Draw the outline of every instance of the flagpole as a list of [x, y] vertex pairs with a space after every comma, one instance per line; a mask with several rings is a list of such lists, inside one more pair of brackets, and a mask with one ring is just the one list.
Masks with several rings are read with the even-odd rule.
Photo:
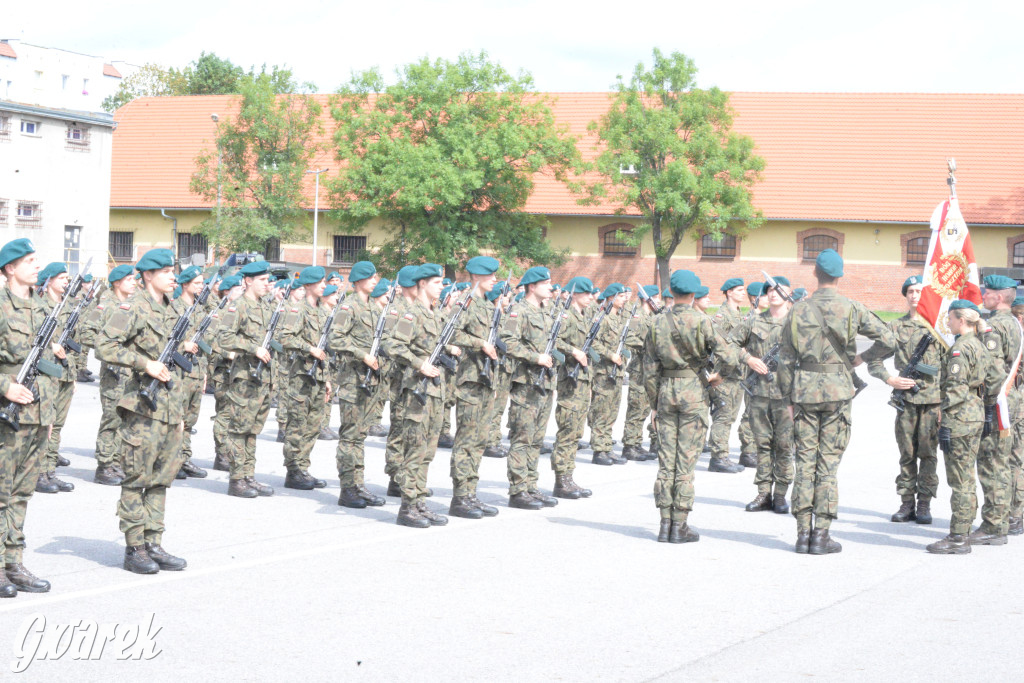
[[947, 183], [949, 186], [951, 199], [957, 199], [956, 188], [956, 181], [955, 174], [957, 167], [955, 158], [947, 158], [948, 174]]

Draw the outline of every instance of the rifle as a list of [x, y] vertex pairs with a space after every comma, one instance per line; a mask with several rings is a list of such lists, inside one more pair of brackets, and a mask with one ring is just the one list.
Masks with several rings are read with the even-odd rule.
[[[621, 333], [616, 351], [616, 355], [622, 355], [625, 345], [626, 338], [629, 332], [629, 323], [635, 314], [640, 301], [639, 297], [638, 299], [634, 304], [627, 321]], [[617, 379], [618, 373], [621, 366], [613, 364], [610, 375], [612, 380]]]
[[[612, 304], [610, 297], [595, 316], [583, 345], [580, 350], [585, 354], [590, 355], [591, 359], [596, 363], [600, 358], [592, 350], [592, 345], [599, 331], [602, 320], [610, 312]], [[583, 367], [578, 361], [575, 366], [567, 373], [567, 378], [575, 384], [578, 383], [578, 375]]]
[[[83, 283], [81, 271], [69, 284], [57, 305], [48, 314], [37, 332], [26, 359], [20, 368], [15, 381], [33, 393], [33, 404], [40, 398], [35, 386], [36, 379], [40, 373], [57, 378], [61, 378], [63, 371], [59, 365], [42, 358], [56, 330], [57, 320], [68, 299], [77, 295]], [[0, 420], [16, 432], [20, 429], [20, 421], [18, 417], [22, 404], [4, 399], [0, 410]], [[88, 270], [93, 259], [89, 259], [84, 270]]]
[[448, 288], [448, 292], [442, 301], [440, 302], [439, 309], [443, 309], [446, 308], [452, 296], [456, 291], [457, 282], [453, 282]]
[[[570, 295], [565, 301], [559, 310], [557, 316], [554, 321], [543, 353], [550, 356], [559, 362], [564, 362], [564, 355], [559, 352], [555, 349], [555, 344], [562, 324], [564, 312], [567, 310], [572, 300]], [[540, 366], [532, 384], [543, 393], [548, 393], [545, 385], [548, 379], [553, 376], [556, 371], [554, 367]]]
[[[939, 368], [921, 362], [933, 339], [932, 335], [926, 333], [917, 344], [906, 365], [900, 372], [898, 376], [915, 380], [915, 382], [923, 375], [935, 377], [938, 373]], [[912, 395], [916, 395], [921, 389], [916, 383], [911, 389], [904, 390], [894, 389], [888, 404], [901, 412], [905, 410], [906, 395], [907, 391]]]
[[[328, 317], [325, 321], [317, 347], [322, 351], [326, 349], [329, 337], [330, 330], [333, 324], [338, 308], [347, 296], [347, 292], [341, 295]], [[310, 378], [314, 378], [316, 373], [320, 368], [323, 362], [316, 357], [310, 368], [306, 373]]]
[[[286, 294], [279, 302], [272, 316], [261, 347], [271, 352], [279, 352], [283, 351], [283, 347], [273, 338], [280, 320], [284, 306], [290, 297]], [[260, 359], [256, 366], [250, 369], [250, 376], [255, 381], [261, 381], [263, 368], [267, 365]], [[298, 276], [298, 272], [293, 276], [286, 291], [290, 292]]]
[[792, 304], [793, 300], [791, 296], [782, 289], [781, 285], [763, 270], [761, 271], [765, 278], [765, 284], [767, 284], [770, 289], [774, 289], [783, 299]]
[[[443, 352], [454, 333], [458, 320], [468, 305], [473, 295], [472, 287], [463, 300], [459, 302], [443, 328], [436, 344], [427, 361], [431, 365], [439, 364], [449, 372], [455, 373], [457, 367], [456, 359]], [[435, 386], [440, 384], [440, 375], [432, 378], [424, 377], [419, 386], [414, 390], [413, 395], [422, 405], [426, 405], [426, 393], [428, 380], [433, 382]]]
[[638, 295], [641, 301], [649, 305], [654, 314], [659, 314], [663, 312], [664, 308], [655, 302], [651, 296], [646, 293], [640, 283], [636, 283], [638, 288]]
[[[77, 341], [72, 338], [75, 330], [80, 319], [83, 309], [91, 303], [102, 289], [106, 282], [101, 282], [91, 289], [89, 293], [81, 300], [69, 317], [59, 338], [57, 343], [64, 348], [66, 352], [81, 353], [82, 347]], [[68, 367], [67, 359], [60, 359], [61, 364], [64, 368]]]
[[[214, 350], [203, 339], [215, 315], [225, 307], [228, 302], [228, 297], [222, 297], [216, 308], [204, 317], [190, 341], [198, 346], [202, 353], [209, 355]], [[190, 362], [195, 363], [195, 354], [189, 353], [184, 353], [185, 356]]]
[[[396, 295], [397, 287], [397, 280], [391, 284], [385, 305], [379, 317], [375, 328], [374, 335], [369, 354], [372, 358], [377, 359], [380, 354], [380, 345], [385, 326], [388, 313]], [[363, 381], [359, 386], [368, 396], [372, 396], [372, 390], [370, 386], [370, 382], [374, 376], [379, 376], [379, 370], [375, 370], [371, 367], [368, 367]]]
[[[489, 344], [493, 345], [503, 358], [507, 352], [507, 347], [504, 342], [500, 339], [498, 332], [502, 315], [502, 308], [496, 300], [487, 340]], [[489, 387], [493, 386], [493, 368], [495, 362], [489, 356], [485, 356], [483, 367], [480, 373], [480, 379]], [[511, 270], [507, 279], [502, 286], [501, 293], [498, 298], [507, 295], [510, 290], [511, 274]]]
[[762, 377], [768, 382], [773, 382], [775, 378], [774, 374], [778, 367], [779, 352], [781, 347], [779, 343], [775, 343], [760, 360], [768, 367], [769, 372], [763, 376], [755, 372], [753, 372], [741, 382], [741, 386], [747, 394], [753, 395], [753, 389], [755, 385]]

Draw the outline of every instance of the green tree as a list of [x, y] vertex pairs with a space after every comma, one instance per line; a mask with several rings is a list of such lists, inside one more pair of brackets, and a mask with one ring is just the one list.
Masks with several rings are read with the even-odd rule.
[[228, 59], [221, 59], [213, 53], [206, 54], [204, 50], [199, 58], [184, 68], [181, 73], [187, 84], [187, 92], [182, 94], [199, 95], [231, 94], [240, 92], [240, 83], [244, 73], [242, 67], [235, 65]]
[[546, 218], [522, 212], [533, 187], [533, 173], [543, 170], [564, 181], [579, 159], [574, 139], [556, 123], [545, 98], [534, 93], [531, 76], [521, 73], [514, 77], [484, 54], [464, 54], [455, 61], [421, 59], [398, 70], [396, 83], [386, 86], [378, 70], [356, 73], [332, 101], [332, 116], [338, 124], [334, 135], [335, 151], [343, 171], [329, 184], [335, 216], [345, 230], [356, 231], [375, 219], [382, 222], [390, 237], [377, 252], [386, 269], [419, 260], [447, 264], [449, 275], [470, 257], [489, 250], [508, 264], [563, 263], [569, 250], [554, 250], [544, 237]]
[[239, 113], [231, 120], [223, 119], [218, 123], [215, 149], [202, 151], [196, 158], [196, 167], [189, 189], [208, 201], [220, 203], [212, 216], [196, 228], [220, 248], [232, 251], [263, 251], [269, 239], [293, 240], [305, 234], [310, 223], [304, 192], [306, 170], [320, 149], [318, 142], [322, 129], [319, 120], [321, 107], [312, 96], [301, 94], [282, 95], [277, 93], [271, 74], [262, 73], [254, 77], [244, 76], [240, 79]]
[[105, 111], [111, 112], [133, 100], [140, 97], [186, 94], [187, 84], [181, 73], [172, 69], [168, 69], [156, 64], [148, 63], [135, 72], [122, 79], [116, 92], [104, 99], [102, 106]]
[[594, 164], [604, 178], [590, 186], [590, 195], [580, 203], [612, 200], [621, 206], [620, 214], [631, 208], [639, 211], [644, 219], [637, 229], [619, 236], [635, 245], [650, 232], [655, 248], [659, 278], [664, 285], [669, 281], [669, 260], [686, 234], [693, 229], [695, 237], [707, 234], [719, 239], [723, 233], [737, 235], [760, 226], [764, 219], [751, 202], [751, 188], [759, 179], [765, 161], [754, 154], [754, 140], [731, 131], [733, 113], [727, 94], [716, 87], [701, 89], [694, 83], [697, 72], [694, 62], [678, 51], [667, 57], [655, 48], [650, 71], [639, 62], [628, 84], [619, 75], [609, 113], [589, 125], [598, 135], [601, 150]]

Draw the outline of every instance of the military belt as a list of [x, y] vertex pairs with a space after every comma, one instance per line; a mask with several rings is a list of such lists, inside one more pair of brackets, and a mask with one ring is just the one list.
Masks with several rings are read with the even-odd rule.
[[676, 378], [697, 377], [698, 373], [694, 370], [690, 368], [677, 368], [675, 369], [662, 370], [661, 376], [665, 378]]
[[813, 363], [801, 363], [799, 369], [811, 372], [817, 373], [840, 374], [846, 370], [845, 364], [839, 363], [829, 363], [825, 364]]

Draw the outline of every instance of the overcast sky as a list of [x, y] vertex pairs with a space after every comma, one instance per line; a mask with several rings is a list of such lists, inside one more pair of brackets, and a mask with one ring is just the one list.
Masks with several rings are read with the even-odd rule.
[[916, 2], [816, 2], [796, 0], [709, 2], [637, 0], [571, 2], [564, 0], [469, 1], [465, 0], [379, 0], [370, 2], [177, 0], [166, 3], [141, 3], [137, 0], [97, 0], [91, 3], [52, 0], [48, 3], [8, 2], [0, 17], [0, 37], [103, 56], [108, 60], [184, 67], [204, 50], [242, 65], [281, 64], [290, 66], [298, 79], [315, 82], [321, 92], [333, 92], [352, 72], [378, 66], [389, 77], [397, 66], [425, 56], [452, 58], [465, 51], [485, 50], [509, 70], [531, 72], [539, 91], [609, 90], [617, 74], [628, 75], [639, 60], [649, 64], [653, 46], [666, 52], [679, 51], [694, 59], [699, 69], [698, 84], [736, 91], [982, 92], [1024, 92], [1024, 3], [989, 0]]

